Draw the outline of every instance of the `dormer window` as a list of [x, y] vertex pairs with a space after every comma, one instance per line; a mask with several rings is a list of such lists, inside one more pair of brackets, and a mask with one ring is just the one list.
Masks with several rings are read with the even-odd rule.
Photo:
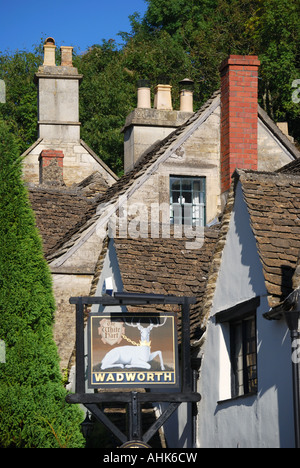
[[179, 225], [198, 226], [205, 226], [206, 220], [206, 213], [205, 215], [206, 208], [205, 204], [206, 196], [206, 182], [205, 177], [184, 177], [170, 176], [170, 220], [171, 224]]

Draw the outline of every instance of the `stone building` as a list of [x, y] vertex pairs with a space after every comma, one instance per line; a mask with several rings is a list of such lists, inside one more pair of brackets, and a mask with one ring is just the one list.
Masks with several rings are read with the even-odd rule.
[[[119, 289], [143, 292], [171, 291], [180, 293], [184, 290], [196, 295], [200, 305], [208, 276], [207, 264], [211, 259], [215, 243], [215, 231], [197, 243], [197, 228], [216, 229], [228, 196], [231, 176], [235, 168], [265, 171], [277, 169], [299, 158], [299, 152], [290, 140], [257, 104], [258, 57], [232, 56], [221, 65], [222, 87], [196, 112], [192, 112], [192, 93], [183, 90], [181, 111], [172, 110], [171, 86], [157, 85], [153, 109], [151, 105], [148, 83], [144, 83], [139, 87], [137, 108], [124, 121], [124, 176], [118, 179], [80, 139], [78, 116], [78, 83], [81, 78], [72, 66], [70, 56], [58, 68], [53, 61], [53, 40], [48, 40], [45, 46], [45, 62], [37, 74], [39, 86], [39, 139], [25, 154], [24, 176], [30, 187], [30, 196], [45, 246], [45, 255], [51, 269], [57, 306], [55, 325], [55, 336], [59, 349], [62, 367], [71, 366], [75, 339], [75, 325], [74, 308], [69, 305], [69, 297], [101, 293], [107, 274], [114, 278], [114, 292]], [[197, 325], [198, 310], [193, 312], [193, 342], [197, 342], [200, 329]], [[110, 255], [115, 249], [118, 253], [119, 283]], [[191, 227], [191, 236], [186, 240], [182, 225]], [[147, 269], [142, 257], [146, 251], [151, 252]], [[62, 57], [70, 55], [70, 49], [62, 50]], [[176, 272], [184, 264], [186, 273]], [[62, 112], [65, 106], [69, 109], [67, 113]], [[188, 106], [183, 100], [188, 97]], [[50, 115], [44, 115], [48, 108]], [[193, 278], [187, 273], [193, 271]]]
[[209, 272], [201, 310], [201, 327], [203, 331], [198, 355], [201, 359], [201, 371], [198, 388], [202, 397], [198, 407], [198, 447], [207, 448], [299, 448], [300, 443], [299, 434], [300, 420], [299, 409], [299, 375], [295, 367], [299, 369], [299, 292], [300, 208], [299, 200], [300, 192], [299, 160], [296, 160], [278, 171], [267, 172], [236, 169]]
[[54, 39], [49, 37], [44, 44], [44, 62], [35, 75], [35, 79], [38, 89], [38, 139], [24, 154], [24, 180], [37, 185], [46, 182], [51, 178], [51, 182], [63, 183], [67, 186], [78, 183], [95, 172], [99, 173], [108, 187], [118, 179], [113, 172], [88, 146], [80, 137], [79, 104], [79, 84], [83, 77], [72, 64], [72, 47], [61, 46], [61, 64], [56, 67], [55, 56], [56, 45]]
[[[49, 37], [44, 44], [44, 63], [38, 70], [35, 78], [38, 88], [38, 139], [23, 155], [24, 159], [23, 168], [24, 180], [28, 184], [30, 201], [35, 212], [37, 225], [42, 236], [45, 256], [46, 258], [63, 244], [68, 237], [73, 235], [97, 210], [97, 205], [94, 199], [95, 195], [101, 195], [119, 179], [114, 173], [88, 146], [80, 137], [79, 106], [79, 83], [82, 77], [72, 63], [72, 47], [61, 46], [61, 64], [57, 66], [55, 60], [55, 40]], [[74, 344], [74, 318], [69, 302], [69, 296], [88, 294], [94, 271], [92, 262], [87, 259], [85, 267], [79, 262], [71, 267], [57, 272], [53, 271], [53, 285], [57, 306], [55, 326], [55, 338], [59, 348], [62, 367], [67, 367]], [[72, 330], [70, 341], [69, 332], [70, 326]]]

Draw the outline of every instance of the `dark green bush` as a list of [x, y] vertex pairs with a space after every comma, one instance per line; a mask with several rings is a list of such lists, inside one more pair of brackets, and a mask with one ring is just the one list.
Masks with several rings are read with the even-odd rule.
[[27, 190], [22, 181], [22, 164], [15, 138], [4, 123], [0, 121], [0, 305], [0, 340], [5, 343], [5, 362], [0, 362], [0, 447], [28, 447], [45, 448], [68, 447], [84, 447], [84, 440], [80, 431], [80, 423], [83, 418], [82, 412], [76, 407], [65, 403], [66, 391], [63, 386], [61, 373], [59, 367], [59, 359], [52, 332], [55, 303], [52, 291], [51, 274], [42, 252], [42, 243], [35, 225], [35, 218], [29, 203]]

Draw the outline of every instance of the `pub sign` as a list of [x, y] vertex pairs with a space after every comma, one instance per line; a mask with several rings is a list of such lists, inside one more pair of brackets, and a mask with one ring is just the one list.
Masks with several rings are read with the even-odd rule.
[[112, 313], [90, 314], [88, 321], [88, 384], [89, 388], [125, 387], [140, 388], [147, 388], [160, 386], [166, 388], [177, 388], [179, 384], [176, 316], [172, 313]]

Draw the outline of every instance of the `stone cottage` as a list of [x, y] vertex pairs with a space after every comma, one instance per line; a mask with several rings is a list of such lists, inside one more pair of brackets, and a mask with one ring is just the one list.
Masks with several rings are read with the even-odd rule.
[[58, 184], [63, 183], [67, 186], [78, 183], [95, 172], [100, 174], [108, 187], [116, 181], [117, 177], [107, 166], [88, 146], [80, 137], [79, 104], [79, 84], [83, 77], [72, 64], [72, 47], [61, 46], [61, 64], [57, 67], [55, 59], [56, 44], [53, 38], [49, 37], [44, 43], [44, 63], [39, 68], [35, 76], [35, 81], [38, 88], [38, 140], [23, 154], [24, 160], [24, 180], [36, 185], [42, 184], [50, 180]]
[[[49, 37], [44, 44], [44, 62], [37, 72], [35, 78], [38, 88], [38, 139], [23, 155], [24, 160], [23, 167], [24, 180], [28, 184], [30, 201], [35, 212], [37, 225], [42, 236], [45, 256], [46, 258], [55, 251], [86, 222], [97, 211], [97, 205], [94, 200], [95, 195], [103, 194], [118, 178], [113, 172], [88, 146], [80, 137], [79, 106], [79, 83], [82, 77], [72, 63], [72, 47], [61, 46], [61, 64], [57, 66], [55, 60], [55, 40]], [[53, 277], [53, 285], [57, 306], [55, 326], [55, 338], [59, 348], [62, 367], [67, 367], [74, 341], [68, 345], [69, 327], [74, 331], [73, 315], [68, 301], [70, 296], [89, 292], [91, 279], [94, 273], [93, 266], [78, 264], [78, 268], [74, 267], [57, 272], [52, 269]]]
[[[299, 334], [299, 275], [298, 271], [300, 244], [299, 198], [300, 192], [299, 161], [295, 161], [276, 172], [237, 170], [234, 175], [232, 187], [220, 228], [220, 232], [212, 262], [202, 306], [202, 336], [199, 356], [202, 360], [199, 387], [202, 398], [198, 408], [199, 414], [198, 446], [219, 448], [288, 448], [299, 447], [299, 398], [300, 392], [298, 374], [299, 361], [292, 360], [292, 351], [298, 356]], [[291, 326], [294, 314], [296, 310], [296, 324]], [[293, 366], [297, 370], [293, 378]], [[292, 344], [289, 329], [292, 333]]]
[[[70, 64], [70, 57], [58, 68], [53, 62], [54, 41], [49, 39], [45, 45], [45, 63], [36, 75], [39, 82], [39, 140], [25, 154], [24, 177], [30, 184], [30, 195], [45, 247], [45, 255], [51, 269], [57, 306], [55, 332], [63, 367], [71, 366], [75, 339], [75, 320], [73, 307], [68, 302], [71, 296], [99, 294], [107, 278], [113, 277], [113, 290], [148, 292], [165, 291], [180, 294], [196, 295], [199, 308], [192, 311], [193, 335], [192, 342], [197, 343], [202, 335], [200, 315], [203, 294], [208, 276], [207, 264], [212, 260], [220, 218], [229, 195], [231, 176], [235, 168], [264, 171], [275, 170], [296, 160], [300, 154], [293, 143], [257, 104], [257, 91], [259, 60], [253, 56], [230, 56], [221, 66], [221, 88], [196, 113], [192, 112], [192, 93], [183, 90], [181, 111], [172, 110], [171, 86], [159, 84], [155, 90], [154, 108], [151, 108], [149, 85], [144, 82], [139, 85], [137, 107], [126, 119], [124, 129], [124, 176], [118, 179], [78, 137], [80, 128], [76, 112], [78, 97], [78, 82], [81, 78]], [[190, 444], [191, 435], [186, 434], [185, 427], [180, 427], [176, 443]], [[60, 110], [64, 103], [71, 101], [72, 115], [63, 115]], [[42, 114], [48, 107], [51, 113], [48, 117]], [[68, 48], [62, 55], [71, 53]], [[51, 106], [43, 105], [49, 100]], [[49, 182], [54, 176], [55, 184]]]

